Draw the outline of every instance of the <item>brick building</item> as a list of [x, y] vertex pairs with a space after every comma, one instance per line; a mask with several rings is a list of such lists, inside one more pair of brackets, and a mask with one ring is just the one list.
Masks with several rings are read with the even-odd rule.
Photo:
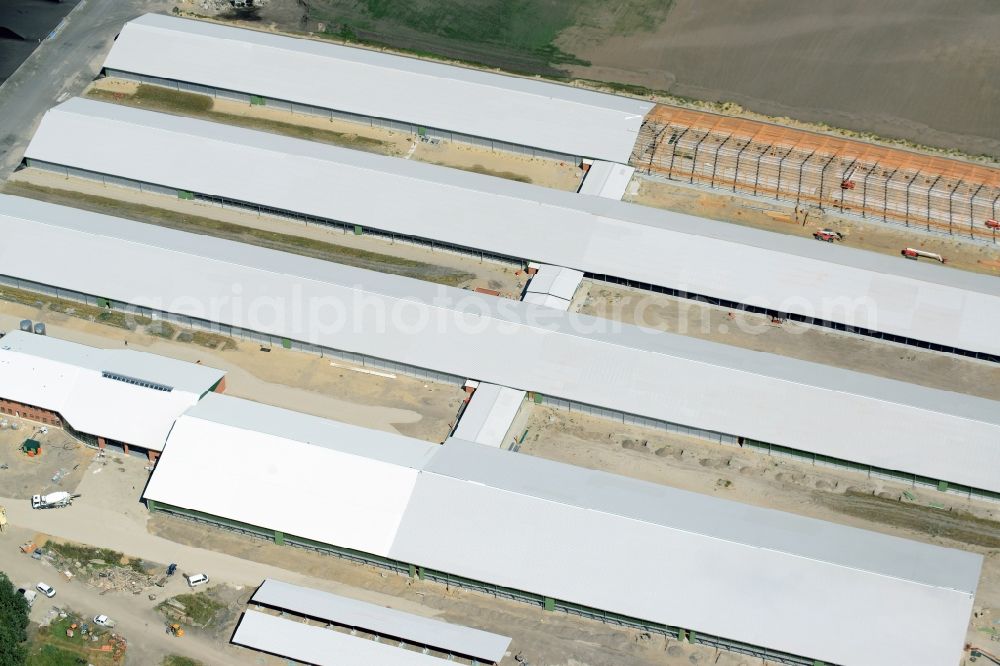
[[225, 390], [225, 372], [210, 367], [128, 349], [108, 350], [15, 330], [0, 339], [0, 413], [64, 429], [88, 445], [142, 455], [154, 461], [162, 449], [166, 436], [177, 417], [200, 400], [207, 392]]

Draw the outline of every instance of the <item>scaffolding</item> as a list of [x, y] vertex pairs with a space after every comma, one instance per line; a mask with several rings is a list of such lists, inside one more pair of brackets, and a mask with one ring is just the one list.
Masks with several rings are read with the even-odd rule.
[[658, 105], [645, 117], [629, 163], [640, 172], [709, 187], [793, 202], [798, 207], [814, 207], [934, 232], [996, 243], [998, 206], [1000, 202], [1000, 170], [981, 165], [927, 155], [738, 118]]

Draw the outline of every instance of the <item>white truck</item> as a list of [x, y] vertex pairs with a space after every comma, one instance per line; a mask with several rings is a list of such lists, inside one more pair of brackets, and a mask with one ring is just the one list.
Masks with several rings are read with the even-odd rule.
[[33, 509], [59, 508], [71, 505], [72, 501], [81, 495], [71, 493], [64, 491], [58, 491], [44, 495], [36, 495], [32, 496], [31, 503]]

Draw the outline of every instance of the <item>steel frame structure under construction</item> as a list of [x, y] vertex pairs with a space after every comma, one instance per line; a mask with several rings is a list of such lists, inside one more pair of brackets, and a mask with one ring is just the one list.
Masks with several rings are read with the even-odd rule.
[[669, 179], [792, 202], [797, 206], [810, 206], [924, 230], [996, 243], [998, 229], [987, 225], [987, 220], [996, 220], [1000, 206], [1000, 170], [978, 165], [743, 119], [659, 105], [644, 120], [630, 162], [641, 173], [665, 176]]

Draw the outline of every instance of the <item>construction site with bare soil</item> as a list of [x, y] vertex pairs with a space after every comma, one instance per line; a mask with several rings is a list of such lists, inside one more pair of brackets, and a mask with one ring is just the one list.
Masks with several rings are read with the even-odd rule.
[[991, 165], [667, 104], [654, 95], [633, 97], [321, 41], [191, 19], [195, 7], [144, 15], [122, 26], [94, 81], [43, 114], [0, 198], [0, 479], [0, 566], [30, 605], [31, 649], [86, 652], [92, 625], [114, 630], [117, 663], [179, 664], [620, 665], [938, 666], [986, 661], [1000, 637], [1000, 344], [1000, 248], [996, 241], [1000, 172]]

